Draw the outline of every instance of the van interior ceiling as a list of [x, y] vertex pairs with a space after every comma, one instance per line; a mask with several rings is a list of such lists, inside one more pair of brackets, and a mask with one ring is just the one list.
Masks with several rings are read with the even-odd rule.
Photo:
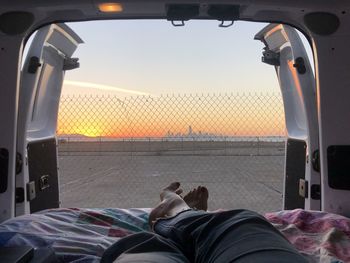
[[[191, 188], [198, 184], [207, 184], [211, 194], [209, 209], [247, 208], [263, 214], [300, 252], [316, 262], [349, 262], [350, 188], [350, 123], [345, 119], [350, 113], [349, 94], [350, 39], [349, 24], [350, 2], [345, 0], [291, 1], [260, 0], [202, 1], [138, 1], [130, 0], [107, 2], [99, 0], [24, 1], [4, 1], [0, 7], [0, 76], [1, 80], [0, 119], [0, 258], [6, 254], [5, 262], [50, 262], [56, 257], [66, 262], [77, 260], [91, 262], [101, 259], [102, 252], [88, 246], [106, 249], [124, 236], [149, 229], [148, 218], [155, 193], [172, 180], [185, 182]], [[235, 60], [229, 53], [242, 52], [220, 38], [228, 35], [242, 24], [261, 25], [250, 37], [262, 50], [260, 66], [273, 74], [279, 89], [277, 97], [265, 94], [225, 92], [220, 85], [230, 85], [249, 59], [234, 62], [241, 66], [227, 71], [227, 63]], [[85, 48], [89, 43], [88, 30], [92, 35], [99, 26], [91, 26], [81, 35], [78, 28], [85, 23], [101, 24], [108, 20], [115, 28], [98, 28], [107, 35], [99, 40], [99, 50], [90, 52], [97, 70], [92, 73], [83, 69]], [[104, 91], [93, 95], [66, 95], [63, 86]], [[158, 42], [147, 42], [153, 26], [166, 21], [169, 29], [162, 29]], [[119, 66], [106, 74], [102, 83], [88, 81], [102, 72], [104, 66], [111, 66], [110, 61]], [[163, 77], [170, 88], [166, 95], [154, 87]], [[264, 74], [254, 75], [255, 67], [247, 67], [253, 74], [242, 75], [247, 81], [257, 81]], [[174, 91], [188, 91], [194, 83], [203, 88], [186, 94], [174, 95]], [[340, 232], [345, 239], [335, 240], [328, 235], [333, 228]], [[312, 248], [296, 246], [297, 239], [311, 240]], [[198, 42], [192, 42], [187, 38], [199, 28]], [[121, 86], [106, 82], [117, 77], [115, 72], [119, 73]], [[217, 30], [227, 30], [218, 37], [209, 26], [209, 22]], [[170, 36], [171, 31], [182, 37], [175, 43]], [[313, 228], [315, 220], [328, 229]], [[328, 240], [334, 250], [316, 240]], [[293, 235], [285, 229], [288, 225], [297, 230]], [[104, 48], [113, 43], [115, 48], [113, 53]], [[129, 86], [122, 82], [123, 78], [133, 80]], [[151, 89], [139, 89], [141, 81]], [[129, 58], [145, 59], [146, 63], [133, 61]], [[66, 76], [81, 76], [79, 82]], [[192, 66], [191, 59], [197, 59], [198, 66]], [[135, 191], [139, 194], [137, 200], [132, 199]], [[214, 75], [220, 74], [228, 75], [227, 79]], [[128, 21], [131, 27], [119, 26]], [[199, 75], [192, 74], [195, 67]], [[193, 50], [186, 49], [195, 43]], [[72, 253], [72, 246], [79, 252]], [[162, 51], [162, 60], [157, 60]]]

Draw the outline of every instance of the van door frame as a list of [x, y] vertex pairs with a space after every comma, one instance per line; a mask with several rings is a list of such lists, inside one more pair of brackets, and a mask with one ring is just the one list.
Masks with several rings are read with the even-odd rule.
[[15, 204], [16, 192], [15, 187], [16, 165], [16, 150], [17, 128], [18, 100], [19, 93], [20, 69], [23, 47], [23, 35], [17, 35], [12, 37], [0, 36], [0, 73], [1, 85], [0, 108], [0, 148], [7, 152], [6, 156], [1, 157], [5, 159], [1, 163], [0, 185], [3, 189], [0, 195], [0, 222], [15, 216]]

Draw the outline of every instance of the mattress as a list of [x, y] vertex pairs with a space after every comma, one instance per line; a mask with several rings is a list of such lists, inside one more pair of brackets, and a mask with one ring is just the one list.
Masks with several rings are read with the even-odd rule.
[[[30, 245], [36, 248], [53, 248], [60, 262], [98, 262], [106, 248], [118, 240], [128, 235], [142, 231], [149, 231], [148, 222], [148, 215], [151, 210], [147, 208], [121, 209], [115, 208], [93, 209], [67, 208], [45, 210], [34, 214], [21, 216], [7, 221], [0, 225], [0, 246], [7, 246]], [[296, 210], [268, 213], [264, 216], [304, 255], [312, 262], [350, 262], [350, 220], [343, 216], [327, 213], [297, 209]]]

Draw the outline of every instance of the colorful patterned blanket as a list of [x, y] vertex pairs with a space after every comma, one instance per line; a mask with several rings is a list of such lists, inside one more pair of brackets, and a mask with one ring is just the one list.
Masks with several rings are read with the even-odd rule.
[[[148, 214], [151, 209], [118, 209], [114, 208], [102, 209], [70, 209], [63, 208], [48, 210], [33, 214], [11, 219], [0, 225], [0, 246], [12, 246], [29, 244], [35, 247], [52, 247], [61, 262], [98, 262], [106, 248], [121, 238], [132, 233], [148, 230]], [[310, 262], [325, 262], [329, 263], [344, 262], [350, 262], [350, 219], [338, 215], [297, 209], [297, 210], [269, 213], [265, 216], [298, 250], [309, 258]]]
[[276, 212], [266, 214], [265, 216], [296, 248], [312, 262], [333, 263], [350, 262], [350, 219], [342, 216], [329, 213], [314, 211], [306, 211], [299, 209], [294, 210]]
[[9, 220], [0, 225], [0, 246], [12, 246], [29, 244], [34, 247], [52, 247], [57, 255], [60, 262], [99, 262], [102, 255], [107, 248], [119, 239], [132, 233], [148, 230], [148, 215], [151, 209], [80, 209], [74, 208], [68, 209], [62, 208], [48, 210], [33, 214], [23, 216]]

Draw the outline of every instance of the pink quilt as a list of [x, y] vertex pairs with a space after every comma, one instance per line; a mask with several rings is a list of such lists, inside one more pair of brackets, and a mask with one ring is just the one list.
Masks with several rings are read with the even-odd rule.
[[350, 219], [339, 215], [329, 213], [314, 211], [308, 211], [297, 209], [296, 210], [267, 213], [265, 216], [295, 247], [312, 262], [325, 262], [329, 263], [344, 262], [350, 262]]
[[[0, 246], [30, 245], [37, 248], [44, 247], [51, 247], [55, 252], [61, 262], [99, 262], [104, 250], [119, 239], [132, 233], [149, 230], [148, 225], [148, 214], [151, 209], [120, 209], [116, 208], [94, 209], [79, 209], [75, 208], [69, 209], [62, 208], [48, 210], [33, 214], [11, 219], [0, 225]], [[335, 214], [297, 209], [290, 211], [283, 211], [265, 214], [265, 216], [296, 248], [312, 262], [337, 263], [350, 263], [350, 219]]]

